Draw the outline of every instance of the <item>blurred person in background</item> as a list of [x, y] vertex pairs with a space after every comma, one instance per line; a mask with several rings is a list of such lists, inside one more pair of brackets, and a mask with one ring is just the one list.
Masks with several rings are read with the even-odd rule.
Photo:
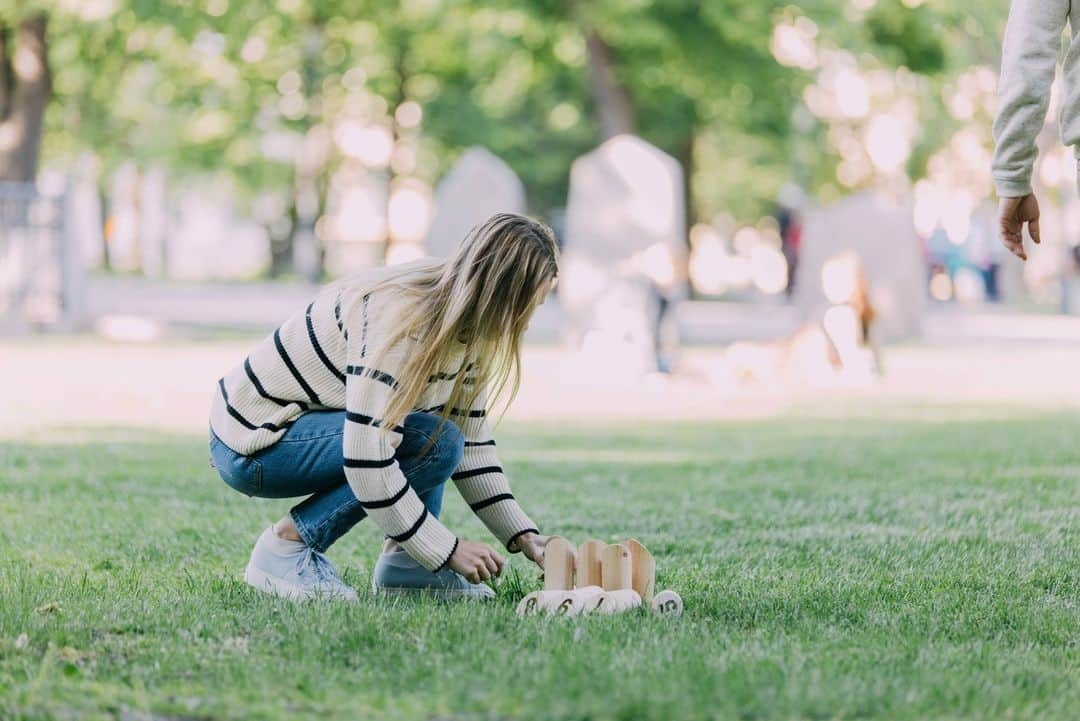
[[794, 291], [802, 238], [803, 228], [801, 219], [797, 210], [784, 204], [777, 205], [775, 216], [778, 222], [781, 241], [781, 249], [787, 264], [787, 279], [785, 289], [786, 298], [790, 299]]
[[1003, 244], [1017, 257], [1026, 260], [1022, 231], [1026, 223], [1033, 242], [1040, 243], [1039, 206], [1030, 184], [1037, 153], [1036, 139], [1044, 125], [1062, 41], [1062, 34], [1067, 22], [1074, 32], [1064, 60], [1063, 93], [1060, 116], [1061, 139], [1067, 145], [1076, 148], [1080, 145], [1080, 39], [1077, 35], [1080, 5], [1069, 0], [1013, 0], [1005, 33], [998, 93], [1000, 106], [993, 127], [995, 146], [992, 171], [994, 183], [1000, 199], [998, 217]]
[[1002, 261], [1006, 256], [1006, 252], [1001, 243], [997, 242], [993, 226], [992, 208], [988, 209], [981, 206], [972, 215], [969, 233], [965, 244], [966, 252], [972, 266], [979, 274], [983, 282], [985, 301], [994, 303], [1001, 302], [1001, 293], [999, 272]]
[[663, 244], [656, 244], [632, 256], [623, 272], [633, 282], [641, 281], [645, 286], [648, 299], [648, 316], [647, 331], [650, 336], [648, 342], [652, 350], [650, 371], [666, 375], [672, 372], [679, 342], [676, 312], [680, 274], [676, 266], [677, 262], [670, 248]]
[[289, 319], [219, 382], [211, 412], [210, 450], [213, 464], [227, 485], [247, 495], [264, 498], [308, 497], [259, 536], [244, 574], [245, 581], [260, 590], [298, 600], [319, 596], [351, 600], [357, 597], [324, 554], [331, 544], [369, 515], [388, 538], [374, 570], [373, 590], [391, 594], [426, 593], [449, 598], [486, 598], [495, 595], [483, 582], [501, 573], [505, 560], [487, 545], [460, 539], [439, 520], [445, 482], [451, 478], [472, 510], [511, 553], [519, 551], [542, 567], [544, 539], [514, 498], [500, 466], [487, 418], [489, 394], [517, 388], [522, 338], [534, 310], [552, 290], [558, 271], [558, 252], [549, 228], [522, 216], [500, 213], [472, 231], [448, 260], [426, 259], [369, 272], [326, 286], [309, 306]]
[[925, 242], [928, 266], [928, 282], [932, 285], [934, 277], [941, 276], [948, 279], [948, 286], [949, 290], [947, 296], [935, 297], [939, 300], [951, 299], [951, 283], [960, 264], [960, 249], [949, 238], [943, 226], [939, 222]]
[[790, 336], [774, 342], [740, 342], [732, 344], [725, 353], [725, 361], [732, 378], [741, 383], [756, 382], [768, 385], [784, 384], [823, 387], [839, 382], [869, 382], [881, 374], [880, 358], [874, 336], [877, 313], [871, 299], [871, 288], [864, 266], [856, 253], [846, 252], [830, 258], [822, 267], [822, 284], [828, 307], [824, 309], [820, 321], [806, 323]]

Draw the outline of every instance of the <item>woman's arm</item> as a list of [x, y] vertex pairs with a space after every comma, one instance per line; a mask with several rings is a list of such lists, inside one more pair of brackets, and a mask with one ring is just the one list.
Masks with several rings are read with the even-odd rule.
[[[512, 552], [522, 550], [518, 542], [531, 534], [540, 534], [537, 526], [522, 509], [511, 492], [510, 485], [498, 459], [495, 442], [486, 415], [486, 393], [482, 392], [468, 412], [457, 411], [450, 417], [461, 425], [465, 440], [463, 457], [452, 478], [464, 499], [494, 535]], [[526, 553], [533, 560], [539, 562], [531, 553]], [[534, 544], [529, 542], [530, 551]]]
[[1050, 98], [1056, 63], [1061, 49], [1062, 34], [1069, 15], [1070, 0], [1014, 0], [1006, 28], [998, 90], [999, 106], [993, 129], [995, 148], [993, 160], [993, 179], [1000, 198], [1018, 198], [1031, 194], [1031, 177], [1037, 153], [1036, 139], [1044, 124]]
[[379, 338], [388, 338], [388, 331], [364, 317], [355, 329], [350, 328], [346, 385], [346, 418], [343, 437], [344, 469], [348, 483], [367, 513], [386, 535], [400, 543], [410, 556], [430, 570], [438, 570], [447, 565], [459, 544], [458, 538], [428, 511], [408, 482], [393, 455], [402, 439], [400, 427], [381, 432], [382, 419], [396, 386], [394, 374], [403, 364], [406, 343], [401, 343], [379, 357], [379, 368], [371, 366]]

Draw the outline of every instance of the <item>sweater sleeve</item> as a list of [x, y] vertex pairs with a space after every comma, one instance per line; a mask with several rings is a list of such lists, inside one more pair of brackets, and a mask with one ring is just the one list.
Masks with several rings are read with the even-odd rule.
[[465, 439], [463, 457], [452, 478], [465, 501], [492, 533], [512, 552], [517, 552], [511, 545], [517, 537], [529, 531], [539, 533], [537, 526], [524, 512], [513, 495], [496, 453], [495, 443], [486, 415], [486, 393], [481, 393], [465, 417], [459, 417]]
[[382, 433], [382, 419], [397, 385], [394, 372], [400, 369], [407, 352], [406, 343], [399, 344], [380, 357], [379, 369], [370, 365], [378, 336], [388, 337], [388, 332], [380, 334], [378, 326], [368, 323], [365, 300], [363, 317], [356, 328], [350, 328], [346, 385], [346, 417], [343, 436], [344, 471], [348, 483], [369, 517], [391, 538], [400, 543], [409, 555], [429, 570], [436, 571], [444, 567], [457, 547], [458, 539], [435, 517], [430, 514], [406, 479], [393, 455], [402, 439], [402, 430], [399, 426]]
[[999, 197], [1019, 197], [1032, 193], [1031, 178], [1037, 153], [1036, 140], [1045, 122], [1057, 60], [1060, 52], [1063, 30], [1068, 19], [1070, 0], [1014, 0], [1006, 27], [1002, 55], [1002, 64], [998, 87], [999, 105], [993, 128], [995, 147], [992, 171], [995, 186]]

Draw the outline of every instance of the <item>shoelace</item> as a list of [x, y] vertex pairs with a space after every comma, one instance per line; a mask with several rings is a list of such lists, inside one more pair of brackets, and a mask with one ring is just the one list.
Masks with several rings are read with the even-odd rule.
[[333, 583], [338, 582], [338, 577], [330, 561], [322, 554], [316, 551], [310, 547], [306, 547], [304, 551], [298, 560], [296, 566], [298, 575], [303, 576], [309, 568], [313, 570], [317, 579], [321, 581]]

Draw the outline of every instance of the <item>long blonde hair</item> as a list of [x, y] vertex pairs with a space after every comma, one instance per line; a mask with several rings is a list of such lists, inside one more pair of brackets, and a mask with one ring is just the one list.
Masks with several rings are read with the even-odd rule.
[[431, 378], [447, 369], [465, 350], [459, 371], [454, 374], [454, 386], [441, 414], [443, 422], [452, 415], [466, 414], [486, 387], [494, 399], [508, 389], [507, 402], [517, 393], [520, 381], [521, 342], [532, 313], [548, 293], [558, 273], [558, 250], [552, 230], [541, 222], [517, 214], [500, 213], [470, 231], [451, 257], [422, 261], [393, 269], [370, 289], [393, 288], [413, 299], [396, 319], [396, 329], [377, 356], [409, 337], [416, 340], [414, 352], [407, 358], [382, 423], [384, 429], [400, 425], [416, 405]]

